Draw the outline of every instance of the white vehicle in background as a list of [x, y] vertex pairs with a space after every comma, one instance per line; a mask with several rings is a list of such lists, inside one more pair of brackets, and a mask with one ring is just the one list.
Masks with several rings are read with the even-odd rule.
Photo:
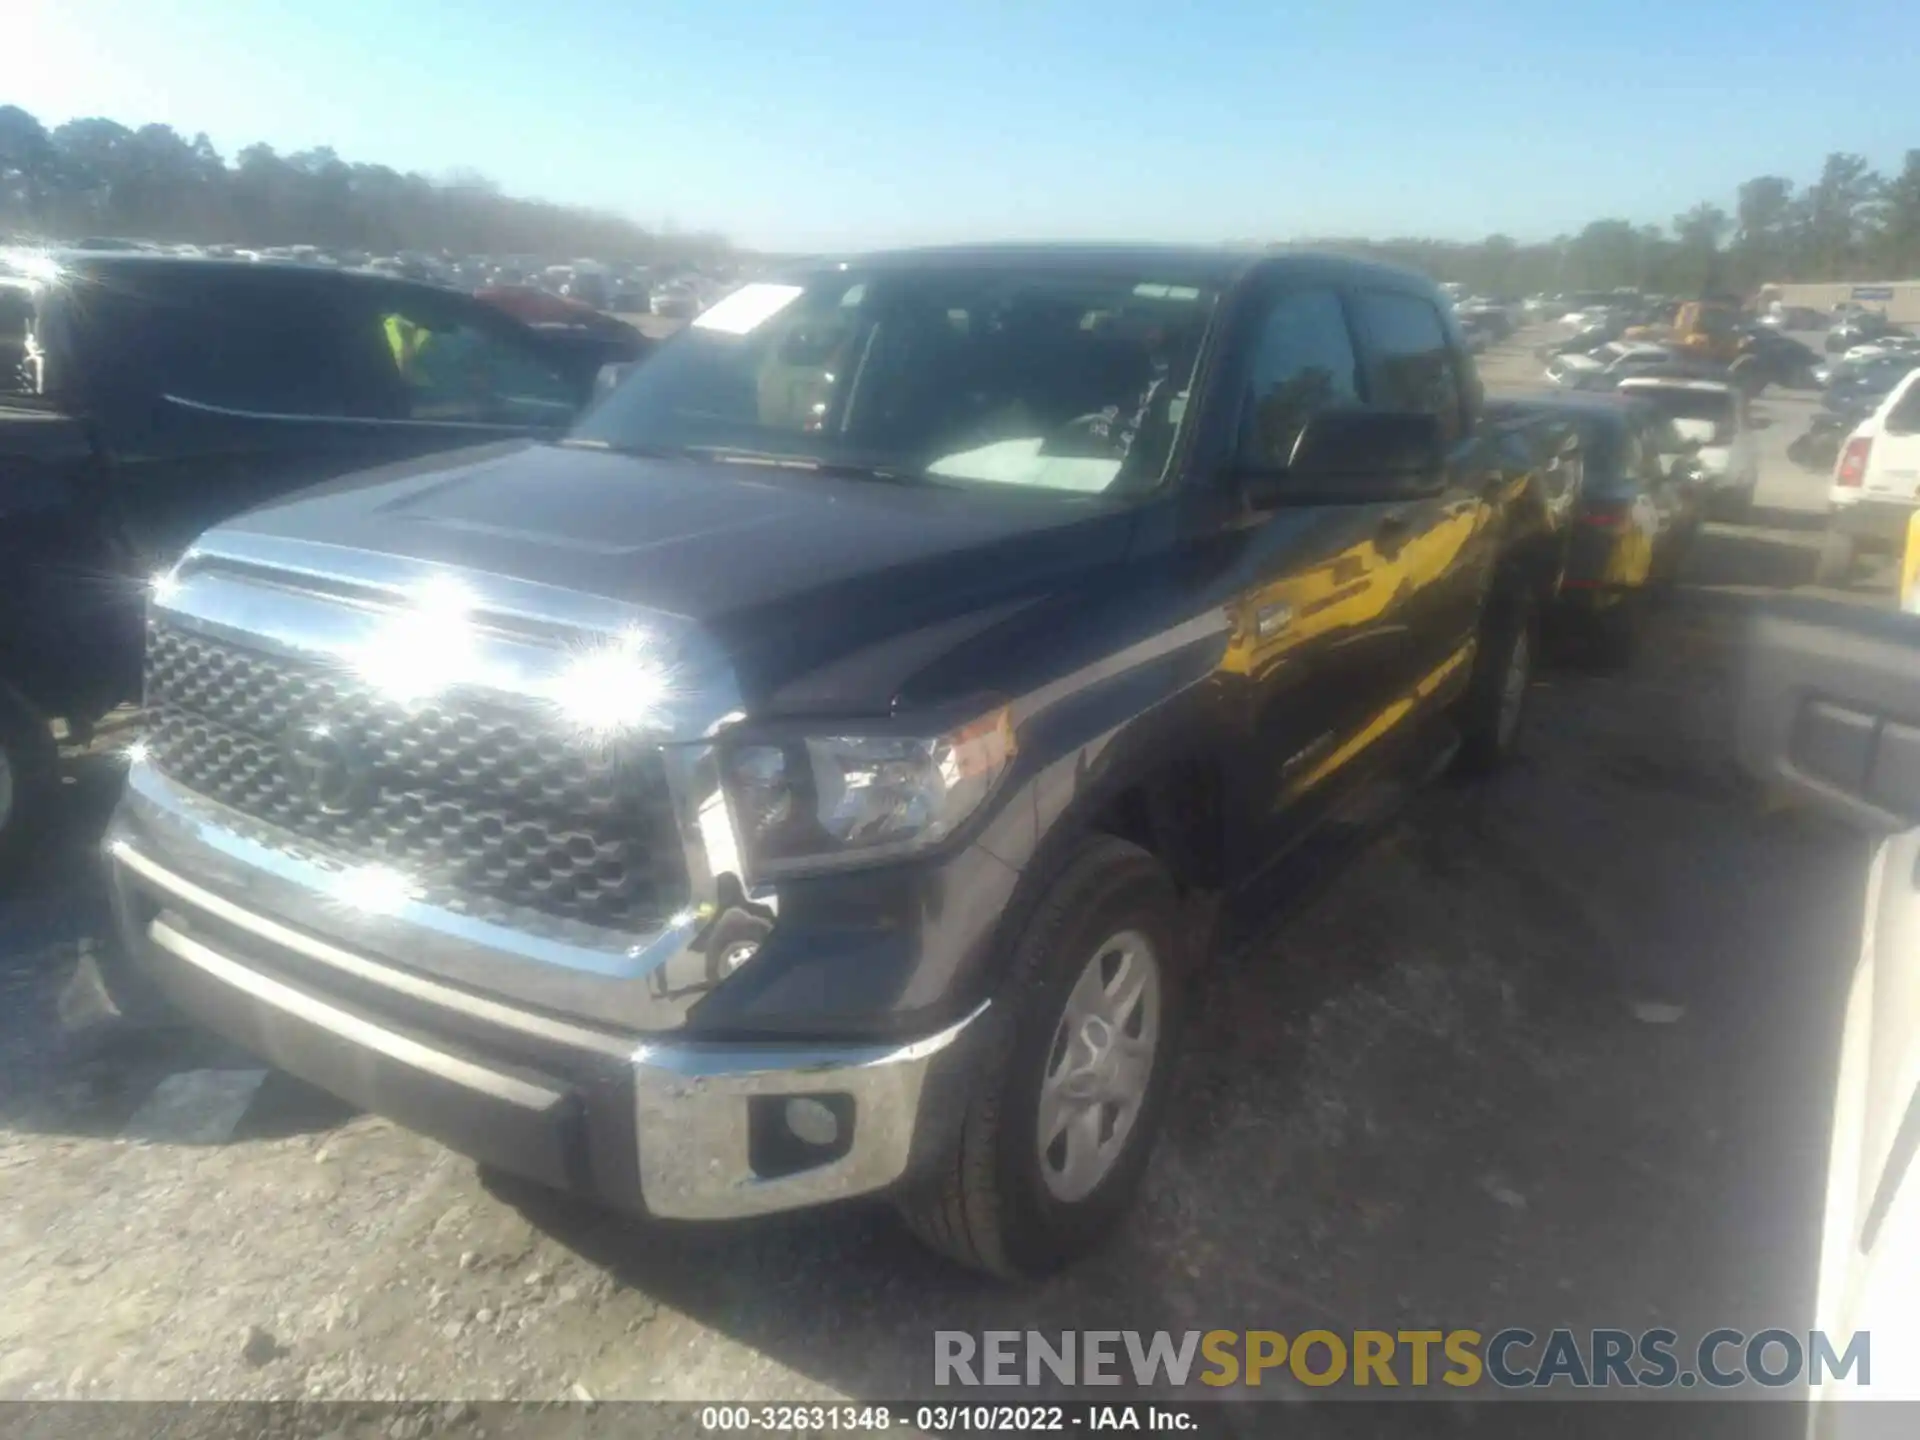
[[1842, 363], [1855, 363], [1887, 357], [1914, 356], [1920, 360], [1920, 336], [1908, 335], [1890, 335], [1850, 348], [1841, 357]]
[[1655, 366], [1672, 365], [1676, 359], [1675, 352], [1668, 347], [1649, 342], [1629, 341], [1610, 341], [1585, 354], [1575, 352], [1554, 356], [1546, 366], [1545, 378], [1558, 388], [1584, 390], [1608, 389], [1639, 371]]
[[1725, 519], [1741, 517], [1752, 507], [1759, 471], [1758, 447], [1754, 432], [1765, 424], [1752, 417], [1746, 396], [1733, 385], [1722, 381], [1661, 377], [1629, 377], [1618, 382], [1617, 393], [1648, 403], [1670, 421], [1682, 439], [1699, 445], [1695, 459], [1707, 491], [1707, 512]]
[[1845, 996], [1834, 1076], [1815, 1307], [1804, 1328], [1824, 1332], [1839, 1363], [1828, 1372], [1814, 1366], [1806, 1433], [1817, 1440], [1849, 1440], [1913, 1432], [1911, 1419], [1897, 1412], [1920, 1396], [1920, 1374], [1910, 1361], [1920, 1337], [1914, 1280], [1920, 1269], [1920, 912], [1920, 618], [1851, 603], [1796, 599], [1768, 602], [1754, 614], [1746, 648], [1738, 713], [1740, 762], [1777, 797], [1810, 806], [1861, 835], [1862, 905], [1856, 920], [1831, 927], [1826, 947], [1804, 959], [1839, 971]]
[[1615, 308], [1607, 305], [1590, 305], [1563, 313], [1557, 322], [1573, 331], [1611, 323], [1615, 317]]
[[1822, 584], [1846, 584], [1851, 578], [1860, 554], [1903, 554], [1912, 515], [1920, 508], [1920, 359], [1917, 367], [1896, 384], [1867, 419], [1859, 424], [1841, 447], [1829, 491], [1829, 528], [1816, 576]]

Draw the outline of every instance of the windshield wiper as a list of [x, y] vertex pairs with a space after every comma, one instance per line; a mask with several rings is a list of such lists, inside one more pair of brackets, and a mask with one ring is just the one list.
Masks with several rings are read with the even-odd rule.
[[639, 458], [664, 459], [689, 459], [689, 453], [685, 448], [635, 444], [621, 444], [598, 439], [575, 437], [565, 437], [555, 442], [559, 447], [582, 449], [612, 453]]
[[789, 469], [844, 478], [865, 479], [893, 483], [933, 483], [924, 476], [897, 467], [827, 459], [817, 457], [721, 447], [693, 446], [688, 451], [703, 458], [722, 463], [763, 466], [768, 468]]

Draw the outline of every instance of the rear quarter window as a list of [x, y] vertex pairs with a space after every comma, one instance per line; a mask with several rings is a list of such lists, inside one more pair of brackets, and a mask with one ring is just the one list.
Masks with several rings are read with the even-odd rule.
[[1920, 433], [1920, 378], [1908, 380], [1889, 410], [1884, 423], [1885, 428], [1889, 434], [1908, 435]]

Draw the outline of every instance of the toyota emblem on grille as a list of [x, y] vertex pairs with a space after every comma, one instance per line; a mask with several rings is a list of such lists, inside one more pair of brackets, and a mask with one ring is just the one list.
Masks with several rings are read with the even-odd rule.
[[363, 808], [370, 794], [372, 773], [349, 738], [328, 723], [298, 725], [285, 733], [282, 748], [287, 775], [294, 789], [328, 814], [351, 814]]

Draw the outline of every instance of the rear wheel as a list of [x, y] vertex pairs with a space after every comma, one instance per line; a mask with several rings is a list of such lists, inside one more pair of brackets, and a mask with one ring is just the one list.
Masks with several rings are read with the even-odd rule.
[[1483, 627], [1471, 677], [1457, 715], [1462, 734], [1461, 767], [1471, 773], [1488, 773], [1503, 766], [1517, 752], [1539, 648], [1538, 610], [1531, 591], [1518, 586], [1492, 602]]
[[1648, 595], [1643, 589], [1632, 589], [1619, 594], [1612, 604], [1592, 617], [1591, 636], [1595, 659], [1603, 669], [1617, 670], [1629, 667], [1638, 652], [1647, 621]]
[[903, 1218], [922, 1241], [963, 1264], [1009, 1278], [1040, 1276], [1068, 1264], [1100, 1243], [1127, 1211], [1140, 1183], [1165, 1102], [1184, 1009], [1185, 973], [1177, 896], [1166, 870], [1148, 852], [1115, 837], [1091, 837], [1060, 871], [1017, 939], [1012, 972], [982, 1021], [990, 1027], [958, 1144], [923, 1187], [898, 1197]]

